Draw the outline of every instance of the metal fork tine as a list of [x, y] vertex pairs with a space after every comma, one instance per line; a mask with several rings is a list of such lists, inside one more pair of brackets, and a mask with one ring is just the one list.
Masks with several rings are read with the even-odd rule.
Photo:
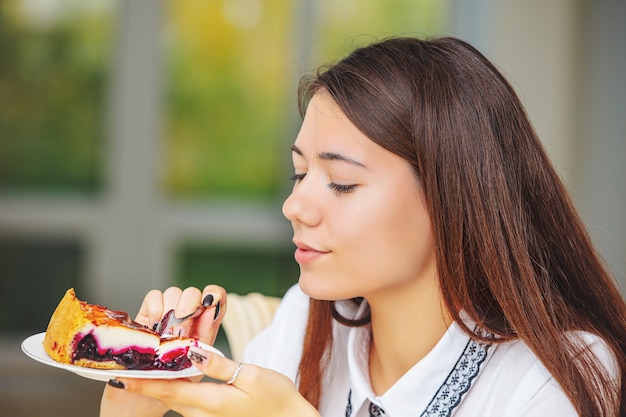
[[195, 311], [181, 318], [176, 318], [174, 309], [169, 310], [163, 317], [161, 321], [157, 324], [153, 330], [158, 334], [163, 335], [167, 330], [172, 328], [178, 325], [187, 320], [200, 316], [203, 311], [207, 308], [211, 306], [213, 300], [213, 296], [207, 295], [204, 299], [202, 305], [198, 307]]

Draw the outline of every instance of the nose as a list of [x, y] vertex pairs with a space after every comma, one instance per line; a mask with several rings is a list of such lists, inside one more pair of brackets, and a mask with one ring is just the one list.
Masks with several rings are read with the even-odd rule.
[[311, 193], [306, 190], [304, 181], [296, 185], [289, 196], [285, 200], [282, 207], [282, 214], [293, 224], [300, 223], [310, 227], [319, 224], [321, 220], [320, 210]]

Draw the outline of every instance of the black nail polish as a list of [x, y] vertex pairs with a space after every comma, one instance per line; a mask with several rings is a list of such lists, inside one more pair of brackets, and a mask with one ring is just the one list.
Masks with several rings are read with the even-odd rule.
[[218, 302], [215, 308], [214, 320], [216, 320], [218, 318], [220, 311], [221, 302]]
[[189, 350], [187, 355], [190, 360], [197, 363], [201, 364], [203, 361], [207, 359], [207, 357], [199, 353], [192, 350]]
[[214, 296], [211, 294], [207, 294], [204, 298], [202, 302], [202, 305], [206, 307], [208, 307], [212, 305], [214, 300]]
[[125, 387], [125, 386], [122, 382], [115, 379], [112, 379], [108, 381], [108, 385], [118, 389], [124, 389]]

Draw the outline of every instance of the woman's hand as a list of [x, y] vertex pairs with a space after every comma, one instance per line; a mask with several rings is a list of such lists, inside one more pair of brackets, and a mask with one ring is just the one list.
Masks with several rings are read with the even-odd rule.
[[[247, 417], [251, 415], [267, 415], [275, 417], [298, 417], [320, 416], [316, 409], [300, 395], [292, 381], [282, 374], [263, 368], [248, 364], [244, 364], [231, 384], [212, 382], [195, 383], [181, 380], [156, 380], [120, 379], [116, 380], [114, 389], [133, 395], [152, 398], [186, 417], [207, 416]], [[197, 348], [192, 348], [188, 356], [194, 361], [194, 365], [211, 378], [227, 382], [234, 376], [238, 366], [236, 362]]]
[[209, 307], [196, 319], [186, 321], [172, 329], [172, 334], [189, 337], [197, 337], [202, 342], [213, 345], [218, 332], [220, 323], [226, 310], [226, 293], [224, 289], [215, 285], [208, 285], [201, 293], [198, 288], [190, 287], [183, 290], [172, 286], [162, 293], [157, 290], [150, 291], [145, 297], [135, 321], [152, 328], [169, 310], [174, 309], [176, 317], [182, 317], [193, 312], [202, 304], [204, 299], [208, 298], [211, 302]]
[[[194, 311], [206, 297], [212, 298], [212, 304], [196, 319], [185, 322], [173, 329], [173, 333], [189, 337], [196, 337], [201, 341], [209, 345], [213, 345], [218, 332], [221, 321], [226, 311], [226, 293], [223, 288], [213, 285], [208, 285], [202, 292], [196, 288], [187, 288], [183, 290], [176, 287], [171, 287], [164, 291], [152, 290], [145, 297], [135, 321], [151, 328], [170, 310], [174, 308], [176, 317], [182, 317]], [[108, 384], [101, 399], [100, 417], [149, 416], [163, 416], [170, 408], [157, 399], [139, 395], [125, 390], [115, 389]]]

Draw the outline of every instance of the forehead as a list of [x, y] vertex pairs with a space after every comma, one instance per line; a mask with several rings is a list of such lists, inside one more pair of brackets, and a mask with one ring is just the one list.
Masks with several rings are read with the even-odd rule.
[[[351, 122], [327, 93], [321, 95], [317, 93], [310, 102], [300, 131], [294, 144], [297, 149], [293, 154], [295, 163], [300, 163], [303, 158], [308, 166], [321, 161], [325, 164], [342, 164], [342, 166], [360, 166], [360, 172], [365, 172], [374, 177], [396, 181], [405, 181], [409, 184], [415, 184], [419, 190], [418, 182], [413, 169], [409, 162], [398, 155], [387, 150], [370, 139]], [[338, 160], [352, 160], [352, 164], [344, 164]], [[329, 154], [335, 154], [332, 158], [324, 156]]]
[[375, 156], [381, 151], [388, 152], [372, 141], [353, 124], [342, 111], [327, 92], [319, 92], [314, 95], [309, 104], [299, 133], [294, 144], [302, 151], [304, 156], [326, 152], [346, 153], [355, 159], [364, 160]]

